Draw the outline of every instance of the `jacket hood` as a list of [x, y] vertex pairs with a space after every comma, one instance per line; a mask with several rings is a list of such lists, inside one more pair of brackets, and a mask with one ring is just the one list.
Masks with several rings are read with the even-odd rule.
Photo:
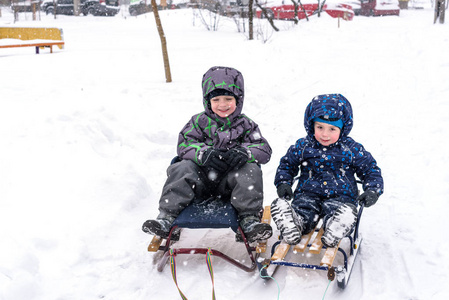
[[223, 89], [230, 92], [234, 94], [236, 99], [236, 111], [229, 117], [233, 118], [236, 116], [240, 115], [243, 107], [244, 97], [244, 82], [243, 75], [237, 70], [233, 68], [229, 67], [224, 67], [216, 66], [209, 69], [203, 76], [202, 82], [203, 100], [203, 104], [206, 114], [210, 117], [214, 119], [223, 119], [214, 114], [214, 113], [211, 109], [208, 95], [213, 91], [219, 89]]
[[304, 121], [304, 125], [308, 135], [313, 138], [314, 132], [313, 120], [318, 117], [325, 119], [341, 119], [343, 122], [343, 127], [341, 132], [340, 139], [348, 136], [353, 126], [353, 116], [351, 104], [342, 94], [326, 94], [314, 97], [307, 107], [305, 112]]

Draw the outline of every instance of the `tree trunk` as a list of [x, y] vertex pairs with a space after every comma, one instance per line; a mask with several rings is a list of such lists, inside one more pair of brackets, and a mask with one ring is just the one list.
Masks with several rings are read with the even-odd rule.
[[74, 0], [73, 2], [74, 6], [73, 7], [74, 11], [73, 12], [74, 16], [79, 16], [80, 12], [79, 13], [80, 4], [80, 0]]
[[444, 24], [445, 20], [445, 0], [440, 0], [440, 17], [439, 22], [442, 24]]
[[166, 82], [172, 82], [168, 56], [167, 45], [164, 32], [162, 26], [158, 11], [157, 5], [155, 0], [151, 0], [151, 3], [156, 23], [159, 34], [161, 41], [163, 57], [165, 72], [166, 78]]
[[294, 23], [297, 24], [298, 24], [298, 3], [296, 1], [292, 0], [291, 0], [294, 6]]
[[249, 0], [248, 7], [248, 11], [249, 29], [249, 40], [253, 40], [253, 16], [253, 0]]

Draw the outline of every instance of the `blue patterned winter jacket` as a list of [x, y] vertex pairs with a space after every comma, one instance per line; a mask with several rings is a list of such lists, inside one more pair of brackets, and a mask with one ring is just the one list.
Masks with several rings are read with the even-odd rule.
[[[295, 197], [301, 194], [320, 197], [322, 199], [341, 197], [348, 198], [347, 201], [356, 201], [358, 190], [355, 175], [362, 181], [364, 191], [370, 189], [376, 191], [379, 196], [383, 193], [383, 180], [380, 169], [372, 155], [361, 145], [348, 136], [353, 126], [353, 119], [352, 108], [348, 100], [340, 94], [317, 95], [307, 107], [305, 112], [304, 123], [307, 132], [307, 136], [296, 141], [295, 145], [290, 146], [285, 156], [281, 158], [275, 177], [275, 183], [276, 187], [283, 183], [293, 185], [295, 177], [300, 171], [298, 183], [295, 192]], [[330, 146], [323, 146], [314, 138], [313, 121], [315, 117], [334, 118], [342, 119], [344, 123], [339, 140]]]

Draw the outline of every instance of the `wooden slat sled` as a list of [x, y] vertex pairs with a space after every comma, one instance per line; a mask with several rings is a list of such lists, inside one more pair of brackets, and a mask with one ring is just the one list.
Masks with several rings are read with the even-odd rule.
[[[321, 240], [324, 231], [320, 221], [314, 231], [302, 236], [300, 242], [296, 245], [290, 245], [280, 239], [272, 247], [272, 254], [270, 259], [264, 259], [263, 266], [259, 267], [262, 277], [266, 279], [271, 277], [279, 266], [284, 266], [304, 268], [327, 271], [328, 273], [328, 279], [333, 280], [337, 277], [337, 283], [340, 288], [345, 288], [349, 279], [351, 273], [355, 258], [358, 252], [362, 239], [358, 232], [359, 223], [364, 206], [361, 206], [358, 213], [358, 219], [353, 233], [349, 237], [343, 238], [349, 240], [349, 250], [340, 247], [341, 241], [335, 248], [328, 248], [324, 246]], [[294, 254], [307, 252], [313, 255], [322, 255], [319, 265], [316, 265], [286, 260], [287, 254], [290, 253], [290, 249], [293, 249], [292, 253]], [[334, 266], [334, 261], [339, 251], [343, 256], [343, 265], [338, 266]], [[288, 259], [295, 260], [301, 259], [303, 255], [291, 255]]]

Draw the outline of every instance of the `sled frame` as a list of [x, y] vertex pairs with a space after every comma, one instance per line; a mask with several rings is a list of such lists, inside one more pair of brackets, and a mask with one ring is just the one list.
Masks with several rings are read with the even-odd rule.
[[257, 266], [256, 261], [258, 254], [254, 255], [253, 254], [257, 247], [250, 246], [243, 232], [239, 226], [239, 230], [242, 235], [247, 252], [251, 262], [249, 266], [245, 265], [237, 260], [229, 256], [218, 250], [211, 248], [203, 248], [197, 247], [183, 248], [174, 248], [170, 246], [174, 243], [171, 240], [171, 235], [178, 226], [173, 226], [171, 232], [164, 245], [160, 246], [158, 250], [163, 251], [163, 255], [159, 262], [157, 266], [158, 271], [162, 272], [170, 257], [170, 248], [173, 255], [177, 255], [184, 254], [188, 255], [199, 254], [205, 255], [209, 252], [211, 255], [216, 256], [233, 265], [246, 272], [251, 272], [255, 270]]
[[[353, 232], [350, 236], [343, 238], [349, 240], [349, 250], [347, 251], [340, 247], [340, 243], [336, 248], [328, 248], [321, 243], [321, 236], [323, 232], [320, 222], [317, 227], [309, 233], [302, 236], [300, 243], [296, 245], [290, 245], [284, 242], [281, 235], [278, 241], [274, 243], [271, 249], [271, 259], [265, 259], [262, 263], [258, 263], [258, 267], [261, 273], [263, 279], [267, 279], [274, 274], [279, 266], [295, 267], [305, 269], [309, 269], [327, 271], [327, 278], [332, 281], [336, 278], [338, 287], [344, 289], [348, 282], [351, 274], [355, 259], [361, 244], [363, 238], [359, 233], [359, 225], [364, 206], [363, 204], [359, 207], [357, 221]], [[325, 251], [319, 265], [315, 264], [299, 263], [284, 260], [291, 247], [296, 252], [303, 252], [308, 248], [310, 253], [318, 255], [324, 250]], [[336, 267], [333, 266], [333, 262], [338, 252], [343, 256], [343, 264]], [[309, 239], [316, 233], [314, 240], [311, 244]]]
[[[246, 272], [253, 272], [257, 267], [257, 260], [261, 253], [265, 252], [266, 244], [266, 240], [259, 241], [253, 246], [249, 243], [242, 229], [238, 223], [237, 219], [234, 220], [234, 225], [239, 233], [248, 255], [250, 259], [250, 264], [246, 265], [224, 253], [218, 250], [212, 248], [198, 247], [191, 247], [187, 248], [183, 247], [178, 248], [174, 248], [173, 245], [176, 241], [172, 238], [179, 234], [180, 230], [200, 228], [204, 229], [227, 228], [230, 226], [223, 226], [217, 227], [216, 224], [210, 227], [206, 224], [200, 225], [195, 225], [189, 224], [185, 226], [182, 224], [175, 225], [172, 227], [168, 236], [163, 244], [164, 239], [158, 236], [154, 236], [148, 247], [148, 251], [153, 252], [161, 251], [163, 253], [157, 265], [157, 270], [162, 273], [171, 255], [179, 255], [183, 254], [187, 255], [200, 254], [205, 255], [210, 254], [218, 257]], [[267, 212], [264, 211], [264, 216], [261, 222], [269, 222], [271, 218], [271, 215], [267, 215]], [[213, 200], [217, 202], [221, 200]], [[269, 214], [269, 206], [268, 208], [268, 214]]]

